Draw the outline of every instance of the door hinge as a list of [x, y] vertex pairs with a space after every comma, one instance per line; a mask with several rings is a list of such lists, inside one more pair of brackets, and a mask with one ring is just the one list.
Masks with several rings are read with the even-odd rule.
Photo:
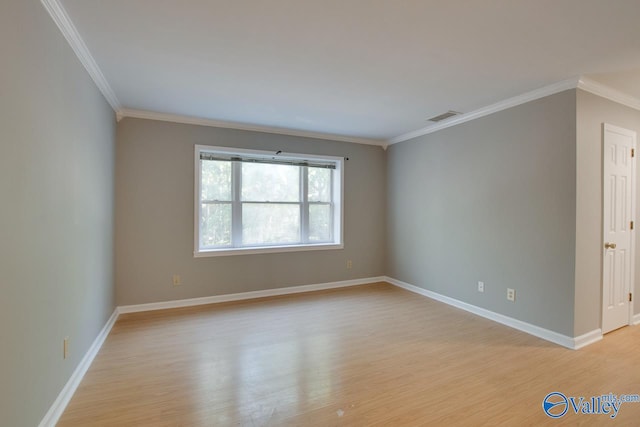
[[629, 302], [632, 302], [632, 293], [629, 293]]
[[634, 221], [631, 221], [630, 224], [630, 229], [633, 230], [634, 228]]
[[635, 149], [632, 148], [631, 151], [631, 157], [635, 157]]

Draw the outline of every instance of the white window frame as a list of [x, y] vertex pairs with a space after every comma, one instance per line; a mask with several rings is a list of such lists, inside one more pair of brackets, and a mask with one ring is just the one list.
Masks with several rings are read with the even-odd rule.
[[[344, 157], [283, 153], [276, 153], [272, 151], [252, 150], [227, 147], [200, 145], [195, 145], [194, 154], [194, 257], [206, 257], [251, 254], [309, 251], [314, 250], [324, 250], [343, 249], [344, 217]], [[280, 245], [209, 248], [200, 248], [201, 191], [201, 171], [200, 154], [204, 152], [243, 156], [241, 155], [272, 157], [277, 156], [282, 159], [304, 161], [327, 161], [335, 163], [336, 167], [333, 171], [332, 188], [333, 216], [333, 242], [284, 244]], [[239, 198], [240, 187], [235, 188], [234, 184], [239, 180], [232, 180], [233, 203], [240, 203]], [[308, 218], [301, 218], [301, 237], [307, 236], [304, 228], [308, 226]], [[306, 182], [301, 190], [306, 200]], [[239, 218], [233, 217], [232, 221], [232, 229], [238, 229], [233, 224]], [[310, 206], [316, 202], [302, 201]], [[306, 181], [308, 175], [302, 174], [304, 180]]]

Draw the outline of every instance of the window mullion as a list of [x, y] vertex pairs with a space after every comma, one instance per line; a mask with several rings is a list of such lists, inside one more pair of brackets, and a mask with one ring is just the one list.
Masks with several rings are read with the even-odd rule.
[[300, 213], [301, 223], [300, 227], [301, 237], [301, 242], [305, 244], [309, 242], [309, 214], [308, 191], [308, 167], [303, 166], [300, 167], [301, 189], [301, 200], [300, 207], [301, 211]]
[[242, 177], [242, 162], [232, 162], [232, 193], [233, 191], [232, 200], [232, 246], [237, 247], [242, 246], [242, 206], [241, 199]]

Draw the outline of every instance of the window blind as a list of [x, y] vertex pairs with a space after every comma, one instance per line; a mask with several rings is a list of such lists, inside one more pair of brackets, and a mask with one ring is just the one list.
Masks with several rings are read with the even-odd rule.
[[219, 161], [230, 161], [252, 163], [272, 164], [279, 165], [302, 166], [329, 169], [336, 169], [336, 162], [311, 159], [290, 158], [282, 157], [255, 156], [232, 154], [205, 152], [200, 152], [200, 160]]

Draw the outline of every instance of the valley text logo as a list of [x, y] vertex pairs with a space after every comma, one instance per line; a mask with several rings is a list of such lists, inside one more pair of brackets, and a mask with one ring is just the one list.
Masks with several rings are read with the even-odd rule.
[[623, 403], [640, 403], [640, 395], [636, 394], [622, 395], [618, 396], [612, 393], [588, 398], [582, 397], [568, 397], [564, 394], [559, 392], [552, 392], [545, 396], [542, 403], [542, 407], [547, 416], [554, 418], [561, 418], [571, 410], [575, 414], [598, 415], [607, 415], [613, 419], [617, 416]]

